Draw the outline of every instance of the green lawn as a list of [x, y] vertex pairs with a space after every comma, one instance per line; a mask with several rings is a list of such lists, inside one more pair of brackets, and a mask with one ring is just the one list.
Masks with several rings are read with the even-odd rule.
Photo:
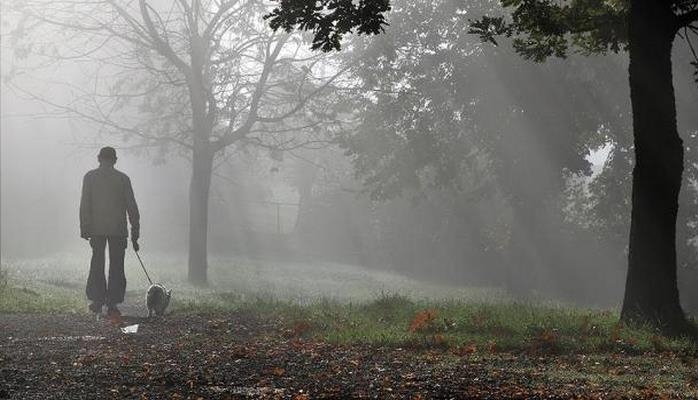
[[[255, 302], [261, 299], [272, 302], [281, 301], [291, 304], [306, 305], [329, 302], [341, 304], [365, 302], [379, 297], [384, 293], [397, 293], [414, 300], [437, 299], [456, 299], [475, 302], [493, 302], [506, 301], [507, 297], [501, 291], [490, 288], [475, 288], [448, 286], [421, 282], [393, 273], [368, 270], [357, 266], [331, 263], [302, 263], [254, 260], [238, 258], [214, 258], [210, 259], [209, 278], [210, 286], [204, 289], [193, 287], [186, 282], [186, 259], [168, 256], [144, 256], [144, 261], [153, 280], [174, 289], [176, 305], [189, 307], [194, 303], [211, 308], [229, 308], [232, 303]], [[88, 270], [89, 253], [85, 251], [80, 254], [63, 254], [43, 259], [4, 261], [3, 268], [13, 286], [28, 289], [46, 295], [50, 293], [74, 300], [80, 309], [85, 307], [84, 288]], [[126, 263], [126, 274], [128, 282], [127, 301], [142, 295], [149, 284], [134, 255], [127, 252]], [[27, 312], [43, 310], [28, 308]]]
[[[248, 311], [285, 321], [291, 333], [339, 343], [369, 343], [399, 347], [448, 349], [457, 354], [468, 354], [519, 351], [548, 354], [591, 353], [633, 353], [674, 351], [693, 352], [696, 347], [686, 340], [664, 338], [650, 330], [629, 328], [618, 324], [617, 311], [590, 310], [550, 303], [515, 303], [501, 292], [490, 288], [465, 288], [423, 283], [391, 273], [370, 271], [356, 266], [334, 264], [266, 262], [242, 259], [212, 259], [210, 271], [210, 287], [203, 289], [186, 284], [185, 263], [173, 257], [145, 259], [153, 278], [174, 289], [173, 302], [170, 311], [178, 313], [224, 313], [235, 310]], [[49, 259], [2, 263], [7, 282], [0, 291], [0, 313], [15, 312], [43, 313], [56, 312], [86, 312], [86, 302], [83, 295], [87, 256], [65, 255]], [[141, 301], [147, 282], [135, 259], [128, 258], [127, 274], [129, 285], [127, 304]]]

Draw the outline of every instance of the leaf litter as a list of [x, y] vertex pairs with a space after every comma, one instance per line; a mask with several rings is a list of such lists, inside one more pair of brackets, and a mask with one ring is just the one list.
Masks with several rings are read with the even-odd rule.
[[[560, 354], [556, 351], [557, 331], [545, 330], [536, 333], [534, 348], [528, 352], [500, 352], [494, 340], [486, 345], [442, 343], [438, 342], [437, 312], [423, 309], [406, 329], [433, 338], [424, 347], [406, 348], [355, 343], [343, 344], [326, 342], [310, 334], [311, 325], [302, 321], [289, 321], [242, 312], [207, 315], [176, 313], [155, 321], [139, 320], [137, 334], [124, 334], [108, 321], [95, 322], [83, 315], [0, 315], [3, 331], [0, 338], [0, 398], [23, 399], [132, 398], [231, 399], [257, 398], [264, 399], [366, 398], [391, 399], [472, 398], [531, 399], [695, 398], [698, 393], [698, 376], [695, 372], [695, 356], [665, 352], [637, 355], [617, 353], [601, 355]], [[46, 326], [56, 333], [46, 337]], [[121, 325], [134, 322], [125, 318]], [[663, 345], [657, 337], [657, 349]]]

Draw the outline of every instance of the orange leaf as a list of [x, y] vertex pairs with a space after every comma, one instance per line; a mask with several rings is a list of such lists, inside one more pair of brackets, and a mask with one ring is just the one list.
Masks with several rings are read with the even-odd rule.
[[437, 315], [437, 310], [433, 309], [418, 311], [410, 325], [409, 330], [411, 332], [415, 332], [427, 330], [435, 319]]

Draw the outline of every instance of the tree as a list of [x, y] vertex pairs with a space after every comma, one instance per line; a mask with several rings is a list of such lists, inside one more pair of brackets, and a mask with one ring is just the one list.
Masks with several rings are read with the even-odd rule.
[[[605, 85], [600, 82], [598, 90], [605, 91], [603, 95], [607, 104], [613, 104], [620, 108], [615, 119], [608, 119], [602, 136], [610, 151], [604, 166], [588, 185], [586, 199], [576, 203], [585, 205], [586, 210], [574, 218], [581, 224], [587, 225], [599, 242], [611, 252], [620, 255], [628, 251], [627, 235], [630, 226], [633, 155], [632, 120], [629, 102], [623, 102], [623, 96], [627, 97], [627, 93], [615, 89], [619, 85]], [[679, 212], [677, 222], [677, 253], [679, 290], [683, 306], [690, 312], [696, 312], [696, 298], [694, 288], [697, 277], [696, 264], [698, 252], [694, 242], [698, 234], [696, 201], [698, 194], [695, 183], [698, 179], [698, 171], [696, 162], [698, 155], [698, 136], [698, 115], [694, 111], [698, 90], [698, 86], [692, 84], [692, 68], [687, 59], [691, 55], [684, 46], [689, 44], [679, 42], [675, 51], [674, 81], [677, 89], [677, 100], [679, 132], [683, 139], [686, 153], [682, 187], [679, 198]]]
[[[592, 1], [572, 0], [560, 3], [543, 0], [507, 0], [502, 4], [512, 11], [511, 18], [486, 16], [472, 23], [470, 31], [495, 44], [499, 35], [514, 36], [514, 48], [524, 57], [539, 61], [552, 56], [565, 57], [571, 48], [590, 53], [627, 50], [629, 54], [629, 79], [632, 110], [635, 163], [633, 169], [632, 206], [627, 277], [621, 319], [626, 322], [651, 324], [670, 334], [682, 334], [694, 331], [686, 320], [679, 301], [677, 282], [676, 244], [676, 223], [684, 160], [684, 148], [676, 126], [676, 110], [672, 74], [672, 43], [679, 32], [690, 42], [692, 35], [698, 33], [698, 0], [664, 0]], [[337, 49], [342, 35], [354, 28], [359, 32], [378, 33], [387, 22], [382, 17], [389, 7], [382, 2], [384, 10], [368, 6], [371, 2], [352, 2], [348, 0], [283, 0], [269, 16], [271, 27], [288, 30], [297, 28], [314, 31], [316, 47], [326, 50]], [[698, 57], [694, 51], [694, 63], [698, 70]]]
[[[506, 276], [508, 289], [522, 296], [548, 289], [550, 280], [557, 282], [561, 288], [572, 269], [570, 252], [562, 251], [566, 237], [559, 233], [565, 226], [561, 195], [568, 175], [572, 173], [588, 174], [587, 146], [607, 117], [597, 112], [598, 96], [588, 88], [595, 61], [579, 58], [570, 63], [555, 62], [536, 64], [524, 61], [511, 50], [494, 48], [480, 42], [476, 36], [467, 33], [469, 21], [452, 16], [465, 13], [472, 15], [492, 8], [491, 1], [454, 2], [449, 0], [418, 2], [394, 0], [395, 9], [390, 15], [391, 29], [373, 40], [353, 39], [346, 51], [353, 74], [362, 86], [357, 95], [362, 123], [343, 137], [343, 144], [354, 161], [356, 171], [373, 197], [382, 201], [405, 195], [415, 195], [421, 203], [437, 202], [451, 217], [441, 218], [442, 228], [434, 228], [441, 213], [433, 212], [431, 224], [415, 224], [414, 230], [430, 231], [444, 256], [443, 244], [458, 236], [470, 242], [452, 246], [450, 261], [472, 269], [495, 256], [503, 258], [486, 267]], [[498, 246], [465, 232], [472, 230], [485, 237], [495, 224], [505, 227], [507, 234]], [[500, 205], [498, 218], [486, 218], [476, 205], [481, 202]], [[460, 257], [459, 250], [472, 247], [489, 248], [488, 255]], [[426, 260], [412, 256], [407, 258], [419, 263]], [[589, 286], [579, 285], [580, 293]], [[420, 252], [429, 253], [424, 245]]]
[[[51, 105], [55, 110], [93, 122], [103, 130], [140, 140], [138, 146], [155, 146], [165, 151], [169, 148], [179, 149], [193, 163], [190, 184], [188, 279], [192, 284], [207, 284], [207, 244], [210, 185], [216, 159], [221, 162], [250, 145], [277, 152], [326, 141], [318, 129], [335, 120], [326, 98], [332, 93], [330, 89], [342, 72], [332, 66], [325, 54], [308, 54], [300, 35], [272, 33], [262, 22], [262, 16], [270, 10], [263, 0], [201, 0], [162, 2], [152, 0], [124, 1], [120, 0], [42, 1], [16, 1], [15, 8], [24, 17], [15, 34], [24, 33], [15, 43], [16, 51], [39, 52], [55, 63], [70, 60], [89, 60], [94, 67], [91, 84], [69, 86], [77, 95], [69, 102], [50, 101], [45, 94], [29, 93], [35, 98]], [[43, 35], [60, 39], [45, 45], [38, 44], [37, 37]], [[35, 29], [34, 35], [25, 32]]]

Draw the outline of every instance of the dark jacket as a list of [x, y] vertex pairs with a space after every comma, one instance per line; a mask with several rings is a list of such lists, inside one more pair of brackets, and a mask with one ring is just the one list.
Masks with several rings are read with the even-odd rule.
[[139, 221], [140, 217], [129, 177], [111, 166], [104, 164], [98, 168], [90, 171], [84, 176], [80, 206], [80, 228], [82, 237], [103, 236], [113, 236], [128, 237], [126, 217], [127, 213], [131, 226], [131, 232], [132, 238], [138, 239], [140, 227]]

